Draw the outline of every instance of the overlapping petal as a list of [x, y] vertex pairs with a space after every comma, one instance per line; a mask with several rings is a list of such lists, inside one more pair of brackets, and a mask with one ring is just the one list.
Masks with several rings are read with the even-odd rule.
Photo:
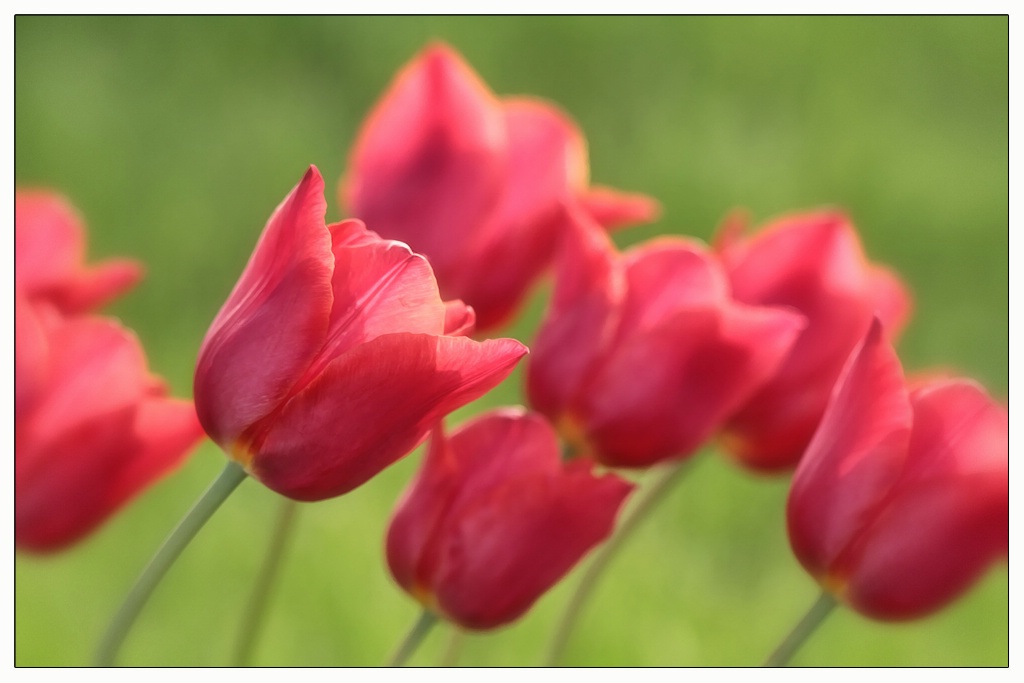
[[332, 362], [314, 381], [288, 402], [276, 416], [265, 437], [252, 445], [259, 454], [252, 465], [252, 474], [273, 489], [289, 497], [301, 500], [314, 500], [340, 495], [358, 486], [392, 462], [412, 450], [442, 416], [486, 393], [509, 374], [527, 349], [509, 338], [479, 342], [466, 338], [402, 333], [385, 335], [355, 347]]
[[807, 317], [807, 325], [776, 374], [730, 420], [724, 442], [744, 466], [763, 471], [778, 471], [794, 466], [812, 437], [827, 404], [832, 387], [849, 354], [868, 329], [873, 315], [879, 315], [888, 334], [895, 335], [909, 314], [910, 298], [904, 286], [892, 272], [867, 262], [854, 227], [846, 216], [837, 211], [820, 211], [780, 218], [749, 240], [741, 236], [746, 223], [734, 215], [726, 223], [717, 242], [736, 299], [749, 304], [790, 306]]
[[323, 195], [323, 180], [315, 167], [311, 167], [299, 184], [277, 208], [265, 228], [242, 275], [210, 327], [201, 346], [195, 374], [196, 409], [206, 432], [223, 447], [229, 447], [250, 424], [265, 417], [283, 400], [323, 346], [332, 310], [332, 277], [334, 269], [330, 234], [324, 224], [326, 205]]

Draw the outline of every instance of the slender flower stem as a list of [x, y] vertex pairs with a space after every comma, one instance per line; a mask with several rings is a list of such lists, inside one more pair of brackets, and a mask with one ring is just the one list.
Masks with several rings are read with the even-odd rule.
[[117, 654], [134, 621], [160, 581], [184, 549], [223, 502], [247, 476], [243, 468], [233, 461], [229, 461], [224, 469], [186, 515], [159, 549], [131, 589], [108, 627], [98, 648], [95, 658], [95, 666], [113, 666]]
[[443, 653], [438, 665], [441, 667], [454, 667], [460, 657], [465, 640], [466, 634], [461, 628], [453, 624], [450, 629], [449, 637]]
[[834, 597], [826, 592], [822, 592], [810, 609], [782, 642], [764, 662], [762, 667], [784, 667], [795, 653], [831, 612], [837, 603]]
[[398, 649], [391, 658], [388, 664], [389, 667], [402, 667], [419, 645], [435, 623], [438, 621], [438, 617], [430, 610], [424, 609], [416, 622], [407, 634]]
[[582, 612], [583, 607], [607, 565], [639, 525], [665, 496], [686, 470], [687, 460], [666, 466], [659, 474], [658, 478], [635, 499], [633, 505], [624, 515], [619, 527], [606, 544], [600, 548], [587, 568], [570, 599], [567, 607], [551, 642], [544, 666], [556, 666], [563, 654], [572, 631]]
[[297, 502], [283, 497], [279, 512], [277, 522], [259, 574], [254, 585], [241, 623], [233, 659], [233, 666], [239, 667], [248, 666], [254, 643], [265, 619], [269, 595], [280, 570], [286, 545], [291, 536], [298, 508]]

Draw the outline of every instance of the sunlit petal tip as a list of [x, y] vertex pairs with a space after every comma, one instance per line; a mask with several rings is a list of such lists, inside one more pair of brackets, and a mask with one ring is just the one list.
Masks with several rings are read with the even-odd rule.
[[634, 192], [625, 192], [608, 187], [594, 185], [581, 196], [581, 201], [588, 214], [607, 229], [611, 229], [655, 222], [662, 217], [662, 205], [658, 200], [648, 195]]

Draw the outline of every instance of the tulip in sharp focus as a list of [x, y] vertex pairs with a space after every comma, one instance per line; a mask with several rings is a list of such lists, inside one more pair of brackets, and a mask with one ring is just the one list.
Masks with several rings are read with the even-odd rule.
[[789, 306], [806, 316], [807, 325], [777, 372], [730, 418], [723, 443], [745, 467], [765, 471], [791, 469], [805, 450], [821, 418], [834, 383], [848, 355], [867, 330], [874, 314], [879, 315], [889, 333], [896, 334], [908, 315], [911, 301], [901, 281], [891, 271], [867, 261], [853, 224], [840, 212], [823, 211], [791, 215], [776, 221], [750, 239], [742, 238], [743, 222], [734, 217], [720, 235], [717, 246], [724, 261], [735, 298], [747, 304]]
[[34, 304], [19, 294], [16, 304], [15, 511], [15, 540], [18, 548], [39, 552], [58, 550], [84, 537], [136, 494], [178, 466], [203, 434], [191, 402], [167, 397], [163, 382], [148, 372], [143, 352], [135, 336], [112, 321], [94, 316], [64, 317], [48, 306]]
[[472, 327], [472, 312], [460, 302], [442, 303], [429, 263], [400, 242], [382, 239], [355, 219], [324, 226], [323, 179], [314, 166], [272, 215], [243, 274], [211, 326], [200, 350], [195, 376], [196, 407], [206, 432], [254, 477], [281, 494], [299, 500], [317, 500], [346, 493], [413, 449], [442, 416], [486, 393], [508, 375], [527, 348], [510, 338], [479, 343], [460, 335]]
[[633, 485], [613, 475], [595, 476], [591, 464], [583, 459], [562, 463], [556, 434], [541, 416], [507, 408], [477, 417], [448, 437], [439, 426], [433, 433], [423, 467], [403, 497], [392, 520], [387, 537], [387, 560], [397, 582], [429, 609], [468, 629], [490, 629], [516, 620], [591, 549], [611, 534], [617, 513]]
[[433, 44], [401, 71], [366, 121], [352, 153], [341, 196], [351, 212], [385, 237], [401, 240], [429, 258], [445, 298], [460, 298], [477, 311], [479, 331], [490, 330], [507, 321], [519, 306], [531, 284], [551, 260], [564, 219], [563, 203], [578, 202], [598, 221], [608, 226], [652, 220], [658, 205], [648, 197], [621, 193], [607, 188], [589, 188], [586, 142], [575, 124], [553, 105], [527, 97], [497, 99], [464, 61], [449, 47]]
[[803, 324], [801, 316], [789, 310], [745, 305], [732, 299], [722, 267], [699, 243], [681, 238], [660, 238], [619, 255], [605, 233], [585, 215], [578, 212], [562, 248], [551, 306], [536, 339], [527, 374], [527, 389], [532, 406], [557, 424], [566, 438], [610, 466], [644, 467], [666, 459], [688, 456], [723, 424], [724, 420], [778, 367]]
[[993, 563], [1008, 556], [1008, 417], [1005, 408], [994, 402], [975, 382], [963, 379], [934, 379], [906, 383], [899, 362], [876, 320], [844, 369], [817, 432], [795, 472], [787, 510], [789, 534], [794, 552], [807, 571], [827, 590], [854, 609], [873, 618], [890, 620], [916, 618], [943, 607], [969, 587]]
[[61, 196], [48, 190], [17, 190], [15, 201], [15, 239], [16, 285], [28, 299], [46, 301], [68, 315], [95, 309], [119, 295], [137, 283], [142, 273], [141, 265], [128, 259], [112, 259], [95, 266], [84, 266], [85, 235], [81, 220], [75, 209]]

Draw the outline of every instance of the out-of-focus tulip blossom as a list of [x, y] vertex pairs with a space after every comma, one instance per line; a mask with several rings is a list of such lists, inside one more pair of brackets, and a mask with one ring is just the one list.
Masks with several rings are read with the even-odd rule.
[[478, 330], [490, 330], [507, 321], [517, 309], [531, 284], [551, 260], [564, 219], [563, 204], [577, 201], [607, 226], [652, 220], [659, 210], [656, 202], [646, 196], [625, 194], [606, 188], [588, 188], [588, 165], [585, 140], [575, 124], [555, 106], [532, 98], [497, 99], [468, 65], [451, 49], [439, 44], [429, 47], [402, 70], [365, 122], [351, 156], [347, 178], [342, 185], [342, 196], [351, 213], [385, 237], [401, 240], [429, 258], [445, 298], [460, 298], [476, 310]]
[[741, 304], [732, 299], [722, 266], [698, 243], [681, 238], [659, 238], [619, 255], [601, 228], [582, 213], [576, 213], [561, 254], [552, 302], [535, 342], [527, 374], [527, 389], [532, 406], [556, 423], [565, 437], [610, 466], [641, 467], [690, 454], [722, 425], [725, 419], [776, 371], [803, 325], [802, 316], [790, 310]]
[[806, 316], [807, 325], [778, 371], [729, 420], [722, 442], [744, 466], [761, 471], [778, 471], [793, 468], [805, 450], [823, 414], [832, 387], [848, 355], [867, 330], [874, 314], [878, 313], [890, 334], [896, 334], [908, 315], [911, 300], [900, 280], [891, 271], [867, 261], [854, 227], [844, 215], [833, 210], [792, 215], [776, 221], [750, 239], [743, 238], [744, 221], [737, 216], [731, 217], [715, 244], [726, 266], [735, 299], [749, 304], [789, 306]]
[[800, 562], [825, 588], [854, 609], [873, 618], [891, 620], [919, 617], [942, 607], [964, 591], [990, 564], [1006, 557], [1008, 546], [1008, 417], [1005, 408], [994, 402], [975, 382], [963, 379], [935, 379], [906, 383], [899, 362], [877, 319], [844, 368], [817, 432], [795, 472], [787, 510], [790, 541]]
[[434, 430], [422, 469], [404, 495], [391, 522], [387, 538], [387, 560], [397, 582], [427, 608], [465, 628], [491, 629], [517, 619], [593, 547], [610, 535], [618, 511], [633, 485], [613, 475], [594, 476], [591, 463], [582, 459], [562, 464], [556, 434], [542, 417], [512, 408], [482, 414], [447, 438], [440, 427]]
[[66, 314], [73, 314], [98, 308], [136, 284], [142, 275], [141, 265], [128, 259], [112, 259], [91, 267], [84, 266], [85, 237], [81, 219], [73, 208], [62, 196], [47, 190], [20, 190], [16, 192], [15, 213], [15, 246], [16, 282], [25, 297], [31, 300], [45, 300]]
[[18, 548], [39, 552], [58, 550], [85, 536], [136, 494], [175, 468], [203, 435], [191, 401], [168, 398], [162, 380], [149, 374], [142, 349], [134, 336], [113, 321], [93, 316], [64, 317], [52, 309], [29, 302], [19, 294], [16, 304], [15, 511], [15, 540]]
[[472, 311], [460, 302], [442, 302], [428, 262], [400, 242], [382, 239], [355, 219], [324, 226], [323, 179], [314, 166], [272, 215], [241, 278], [213, 322], [200, 349], [194, 382], [198, 415], [208, 434], [251, 475], [281, 494], [297, 500], [316, 500], [339, 495], [353, 489], [414, 448], [441, 417], [487, 392], [504, 378], [528, 350], [516, 340], [502, 339], [479, 343], [460, 335], [472, 327]]

